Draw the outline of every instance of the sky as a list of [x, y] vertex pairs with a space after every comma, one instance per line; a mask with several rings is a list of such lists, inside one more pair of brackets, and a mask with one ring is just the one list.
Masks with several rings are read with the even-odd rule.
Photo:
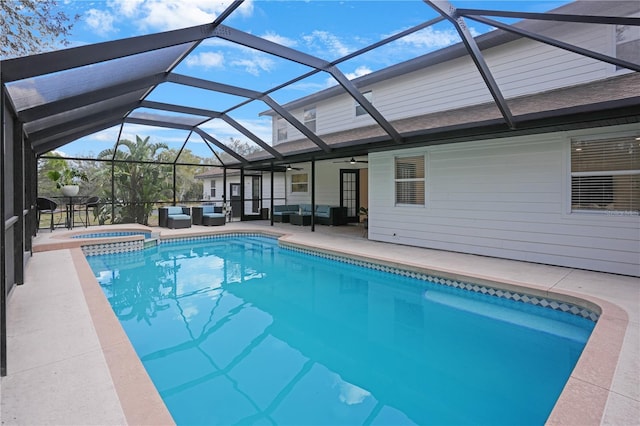
[[[338, 1], [334, 0], [286, 1], [246, 0], [223, 24], [329, 61], [334, 60], [401, 31], [436, 17], [437, 13], [421, 0]], [[114, 0], [98, 1], [58, 0], [68, 16], [80, 15], [69, 38], [72, 47], [182, 28], [211, 22], [230, 4], [230, 0]], [[310, 68], [218, 39], [207, 39], [174, 70], [178, 73], [262, 92], [307, 72]], [[440, 23], [339, 65], [339, 69], [350, 79], [364, 75], [458, 42], [459, 38], [454, 28], [448, 23]], [[221, 111], [238, 104], [245, 99], [189, 88], [165, 82], [151, 93], [146, 99]], [[455, 7], [464, 8], [545, 12], [567, 3], [563, 0], [553, 1], [466, 1], [450, 0]], [[257, 100], [231, 112], [230, 116], [266, 142], [271, 143], [271, 119], [258, 114], [270, 108]], [[81, 139], [57, 150], [69, 156], [93, 156], [103, 150], [112, 148], [118, 136], [119, 126]], [[329, 74], [323, 72], [273, 93], [272, 97], [281, 104], [303, 97], [336, 84]], [[121, 138], [135, 140], [135, 135], [150, 136], [152, 141], [168, 143], [171, 148], [180, 149], [189, 132], [126, 124], [123, 129]], [[204, 130], [223, 142], [233, 138], [249, 141], [220, 119], [202, 126]], [[210, 156], [210, 152], [199, 137], [192, 136], [186, 147], [197, 155]], [[488, 28], [472, 21], [467, 21], [473, 35], [488, 32]], [[142, 113], [152, 111], [137, 109]]]

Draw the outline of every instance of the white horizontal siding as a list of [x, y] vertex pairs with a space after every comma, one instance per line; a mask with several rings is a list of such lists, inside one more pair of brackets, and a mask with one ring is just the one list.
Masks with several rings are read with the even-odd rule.
[[[369, 238], [382, 241], [572, 267], [640, 276], [640, 216], [569, 213], [568, 167], [567, 163], [569, 134], [542, 135], [373, 154], [369, 155]], [[427, 154], [427, 206], [394, 206], [393, 166], [395, 155], [413, 155], [419, 153]], [[640, 132], [640, 126], [636, 124], [613, 129], [598, 129], [599, 133], [634, 130]]]
[[[490, 102], [492, 98], [479, 72], [469, 57], [463, 57], [360, 89], [373, 91], [373, 104], [388, 121]], [[609, 77], [615, 73], [614, 66], [529, 39], [521, 39], [482, 52], [504, 97], [511, 98], [584, 83]], [[369, 125], [375, 122], [367, 115], [356, 117], [353, 98], [346, 94], [317, 103], [317, 133], [321, 135]], [[559, 24], [548, 31], [548, 36], [557, 36], [568, 43], [607, 54], [614, 54], [613, 27], [602, 25], [571, 25]], [[296, 140], [303, 136], [289, 124], [287, 140]], [[302, 109], [292, 113], [301, 120]]]
[[[344, 164], [336, 163], [329, 161], [326, 161], [316, 164], [315, 189], [315, 204], [326, 204], [336, 206], [340, 205], [340, 195], [339, 191], [340, 185], [340, 170]], [[308, 174], [309, 184], [311, 179], [311, 163], [300, 163], [295, 165], [303, 170], [287, 172], [286, 197], [288, 204], [311, 203], [311, 185], [309, 185], [309, 191], [304, 193], [291, 193], [291, 175], [296, 174], [304, 173]]]

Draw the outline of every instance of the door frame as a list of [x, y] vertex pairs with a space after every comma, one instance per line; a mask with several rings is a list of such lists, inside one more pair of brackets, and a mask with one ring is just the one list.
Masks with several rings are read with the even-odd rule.
[[347, 207], [345, 203], [344, 190], [344, 180], [343, 178], [345, 174], [353, 174], [355, 177], [354, 183], [355, 187], [355, 191], [354, 196], [355, 200], [355, 212], [353, 216], [349, 216], [348, 211], [346, 216], [347, 223], [355, 223], [359, 222], [359, 213], [358, 213], [360, 206], [360, 169], [340, 169], [340, 207]]

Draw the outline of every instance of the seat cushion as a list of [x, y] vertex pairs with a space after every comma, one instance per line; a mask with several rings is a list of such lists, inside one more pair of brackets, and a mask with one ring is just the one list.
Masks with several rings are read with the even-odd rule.
[[168, 207], [167, 208], [167, 213], [168, 215], [172, 215], [183, 214], [183, 211], [182, 207], [178, 206], [170, 206]]
[[203, 214], [203, 217], [216, 218], [224, 218], [225, 216], [225, 214], [221, 213], [207, 213]]
[[328, 217], [330, 213], [330, 206], [328, 205], [317, 205], [316, 208], [316, 215], [323, 215]]
[[175, 220], [190, 220], [191, 218], [189, 215], [180, 213], [181, 214], [170, 214], [169, 217], [170, 219]]

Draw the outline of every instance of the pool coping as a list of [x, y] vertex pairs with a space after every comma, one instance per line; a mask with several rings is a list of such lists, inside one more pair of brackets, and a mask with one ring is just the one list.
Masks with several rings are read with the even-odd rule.
[[[617, 305], [590, 295], [579, 294], [564, 290], [560, 291], [511, 280], [497, 280], [483, 275], [463, 274], [443, 268], [427, 268], [416, 263], [351, 251], [296, 241], [294, 234], [262, 229], [246, 229], [242, 230], [216, 230], [197, 232], [186, 235], [160, 235], [160, 242], [175, 240], [234, 234], [258, 234], [278, 238], [280, 244], [326, 254], [351, 258], [450, 279], [465, 281], [507, 290], [526, 293], [568, 302], [598, 312], [599, 318], [585, 347], [546, 423], [552, 425], [575, 424], [601, 424], [629, 320], [626, 311]], [[113, 312], [90, 268], [81, 248], [83, 244], [73, 247], [57, 247], [48, 249], [70, 248], [86, 301], [125, 415], [129, 424], [175, 424], [169, 412]], [[97, 244], [96, 240], [89, 239], [90, 244]], [[110, 237], [108, 242], [114, 242], [116, 238]], [[127, 240], [132, 237], [116, 237]]]
[[[96, 238], [72, 238], [79, 235], [96, 233], [95, 230], [82, 229], [84, 230], [72, 230], [52, 235], [49, 242], [34, 245], [33, 252], [40, 252], [52, 250], [69, 249], [86, 246], [104, 244], [108, 244], [116, 242], [123, 242], [144, 241], [144, 235], [115, 236]], [[143, 225], [131, 224], [123, 225], [110, 225], [110, 232], [140, 232], [155, 233], [154, 229]]]

